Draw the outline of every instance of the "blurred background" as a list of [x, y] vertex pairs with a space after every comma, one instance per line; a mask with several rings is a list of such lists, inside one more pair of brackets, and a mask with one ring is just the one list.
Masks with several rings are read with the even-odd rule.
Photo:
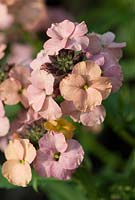
[[[85, 129], [80, 125], [76, 125], [77, 128], [75, 136], [81, 143], [86, 153], [84, 162], [74, 175], [73, 180], [67, 182], [41, 179], [34, 176], [32, 182], [28, 188], [15, 188], [13, 187], [0, 177], [0, 195], [2, 200], [7, 200], [11, 199], [20, 200], [27, 200], [31, 198], [33, 200], [113, 200], [135, 200], [135, 40], [133, 37], [135, 34], [135, 0], [84, 0], [86, 1], [78, 0], [48, 0], [44, 1], [44, 6], [39, 4], [35, 7], [31, 5], [31, 1], [21, 0], [16, 0], [16, 3], [12, 4], [12, 0], [4, 0], [9, 3], [9, 10], [14, 16], [16, 23], [12, 25], [11, 29], [7, 30], [5, 33], [8, 40], [9, 46], [12, 50], [12, 60], [14, 56], [13, 44], [19, 43], [28, 45], [31, 50], [33, 58], [40, 49], [47, 38], [45, 34], [46, 29], [54, 22], [59, 22], [65, 19], [70, 19], [78, 22], [85, 21], [88, 26], [89, 32], [103, 33], [109, 31], [116, 33], [116, 41], [121, 42], [125, 41], [128, 46], [124, 49], [123, 58], [121, 61], [124, 75], [123, 87], [116, 93], [111, 95], [104, 103], [107, 114], [106, 119], [102, 126], [96, 127], [92, 129]], [[13, 116], [15, 111], [13, 109], [11, 115]], [[3, 189], [4, 187], [8, 189]]]

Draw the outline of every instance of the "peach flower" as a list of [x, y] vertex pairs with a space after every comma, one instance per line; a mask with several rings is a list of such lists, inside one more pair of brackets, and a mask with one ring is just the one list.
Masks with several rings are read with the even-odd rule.
[[81, 111], [86, 112], [93, 110], [95, 107], [101, 105], [102, 101], [103, 100], [107, 98], [111, 91], [112, 85], [111, 86], [111, 81], [106, 77], [102, 77], [101, 74], [102, 72], [100, 68], [95, 62], [90, 61], [84, 62], [84, 61], [75, 65], [71, 74], [64, 78], [60, 83], [60, 91], [62, 96], [68, 101], [72, 101], [76, 108]]
[[2, 173], [5, 178], [11, 183], [15, 185], [25, 187], [30, 181], [32, 177], [32, 175], [30, 165], [34, 159], [36, 155], [36, 151], [34, 147], [29, 141], [28, 139], [15, 139], [10, 141], [6, 149], [5, 150], [5, 156], [7, 160], [3, 165], [2, 168]]

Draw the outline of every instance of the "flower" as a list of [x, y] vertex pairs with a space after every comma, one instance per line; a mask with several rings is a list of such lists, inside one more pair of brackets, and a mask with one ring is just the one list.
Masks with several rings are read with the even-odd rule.
[[0, 58], [1, 60], [4, 56], [5, 55], [4, 50], [6, 49], [6, 45], [4, 44], [0, 44]]
[[1, 100], [0, 101], [0, 137], [1, 137], [5, 136], [8, 132], [10, 127], [9, 121], [7, 117], [5, 117], [5, 114], [4, 107]]
[[85, 23], [86, 22], [81, 22], [80, 24], [74, 23], [68, 20], [65, 20], [59, 23], [53, 24], [52, 23], [51, 29], [50, 27], [47, 31], [47, 35], [52, 38], [45, 42], [44, 47], [46, 54], [51, 55], [57, 54], [59, 50], [64, 49], [62, 48], [75, 50], [77, 51], [84, 50], [88, 47], [89, 41], [88, 37], [86, 35], [87, 31], [87, 27]]
[[4, 102], [6, 104], [10, 105], [14, 105], [20, 102], [24, 105], [23, 106], [27, 108], [28, 107], [27, 90], [26, 90], [29, 84], [30, 84], [29, 80], [28, 80], [30, 76], [30, 72], [29, 68], [28, 68], [21, 66], [16, 66], [12, 68], [9, 73], [9, 78], [3, 81], [0, 85], [0, 97]]
[[31, 171], [30, 165], [34, 159], [36, 155], [36, 151], [32, 144], [31, 143], [30, 144], [28, 139], [13, 139], [15, 140], [11, 140], [5, 150], [5, 156], [7, 160], [2, 166], [2, 173], [5, 178], [11, 183], [15, 185], [25, 187], [30, 181], [32, 176]]
[[39, 112], [40, 115], [48, 120], [55, 120], [55, 119], [60, 117], [61, 115], [61, 110], [58, 105], [53, 99], [51, 95], [52, 95], [53, 91], [54, 78], [52, 74], [50, 74], [43, 70], [37, 70], [34, 70], [31, 75], [31, 83], [33, 84], [30, 84], [27, 90], [28, 95], [29, 103], [36, 112]]
[[68, 139], [66, 142], [64, 135], [61, 133], [58, 134], [54, 132], [49, 132], [43, 136], [39, 141], [39, 150], [38, 150], [36, 158], [34, 162], [34, 167], [37, 172], [40, 176], [47, 177], [54, 177], [60, 179], [69, 179], [76, 168], [78, 168], [82, 161], [84, 156], [84, 152], [81, 146], [77, 141], [73, 139]]
[[126, 46], [126, 43], [125, 42], [119, 43], [114, 42], [115, 36], [112, 32], [107, 32], [103, 34], [102, 35], [94, 33], [92, 33], [88, 35], [89, 39], [89, 44], [88, 51], [92, 54], [96, 54], [102, 52], [100, 51], [108, 52], [114, 56], [118, 59], [120, 59], [122, 55], [122, 53], [121, 49]]
[[72, 138], [73, 134], [74, 129], [75, 131], [75, 126], [73, 126], [73, 124], [65, 119], [64, 118], [60, 118], [60, 119], [49, 121], [48, 120], [45, 124], [45, 128], [49, 131], [53, 131], [59, 133], [63, 133], [66, 139], [68, 139]]
[[74, 102], [68, 101], [63, 101], [61, 104], [61, 106], [62, 112], [64, 116], [70, 116], [75, 122], [77, 122], [75, 121], [80, 122], [85, 126], [93, 127], [93, 126], [101, 124], [103, 122], [106, 115], [106, 113], [104, 107], [102, 105], [98, 106], [95, 107], [92, 111], [86, 112], [82, 112], [76, 109], [76, 108], [73, 103]]
[[103, 99], [107, 98], [111, 91], [112, 86], [111, 85], [111, 81], [106, 77], [101, 77], [101, 70], [99, 66], [95, 63], [91, 61], [84, 62], [84, 61], [75, 65], [73, 69], [72, 74], [70, 74], [66, 77], [60, 82], [60, 91], [65, 100], [70, 101], [72, 101], [76, 108], [81, 111], [86, 112], [93, 110], [95, 107], [101, 105]]
[[15, 63], [16, 65], [21, 64], [25, 66], [29, 65], [27, 66], [29, 66], [32, 61], [32, 56], [33, 50], [31, 46], [18, 43], [16, 43], [12, 45], [11, 48], [11, 53], [9, 59], [8, 57], [8, 62], [11, 63]]
[[0, 30], [3, 30], [9, 28], [12, 24], [14, 20], [12, 15], [8, 13], [8, 9], [6, 5], [1, 3], [0, 4]]

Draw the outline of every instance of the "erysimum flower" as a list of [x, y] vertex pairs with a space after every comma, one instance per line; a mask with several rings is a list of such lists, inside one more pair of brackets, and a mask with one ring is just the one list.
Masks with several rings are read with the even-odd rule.
[[9, 129], [10, 126], [9, 121], [7, 117], [5, 115], [4, 107], [1, 100], [0, 101], [0, 137], [4, 136], [8, 133]]
[[80, 110], [80, 111], [87, 112], [92, 110], [97, 106], [101, 105], [103, 99], [107, 98], [111, 91], [112, 85], [111, 86], [111, 81], [106, 77], [102, 77], [101, 74], [102, 72], [99, 66], [95, 63], [91, 61], [87, 62], [83, 61], [75, 65], [71, 74], [64, 78], [60, 83], [60, 90], [61, 94], [66, 100], [71, 101], [72, 101], [76, 108]]
[[53, 99], [52, 96], [53, 90], [54, 78], [52, 74], [50, 74], [43, 70], [34, 70], [31, 75], [31, 83], [32, 83], [28, 88], [27, 90], [28, 94], [29, 103], [36, 112], [39, 112], [40, 115], [45, 118], [49, 120], [55, 120], [55, 119], [60, 117], [61, 115], [61, 110], [58, 105]]
[[93, 127], [93, 126], [101, 124], [103, 122], [106, 115], [106, 113], [104, 107], [102, 105], [98, 106], [95, 107], [92, 111], [86, 112], [82, 112], [76, 109], [76, 108], [73, 103], [74, 102], [68, 101], [64, 101], [61, 103], [61, 107], [63, 115], [70, 116], [74, 121], [81, 122], [84, 126], [88, 126]]
[[13, 22], [13, 16], [12, 15], [8, 13], [8, 9], [6, 5], [1, 3], [0, 4], [0, 29], [3, 30], [9, 28]]
[[47, 35], [52, 38], [48, 40], [44, 45], [45, 52], [49, 55], [53, 55], [58, 53], [58, 51], [64, 48], [67, 49], [72, 49], [77, 51], [84, 50], [88, 47], [89, 41], [88, 37], [86, 36], [87, 30], [88, 32], [85, 22], [79, 23], [81, 24], [74, 23], [68, 20], [65, 20], [60, 23], [52, 24], [51, 29], [50, 27], [47, 31]]
[[30, 84], [29, 80], [28, 80], [30, 76], [30, 72], [29, 68], [28, 68], [21, 66], [16, 66], [12, 68], [9, 73], [9, 78], [4, 81], [0, 84], [0, 97], [4, 102], [6, 104], [10, 105], [14, 105], [20, 102], [25, 106], [23, 107], [28, 107], [27, 92], [26, 90], [29, 84]]
[[34, 159], [36, 155], [36, 151], [32, 144], [28, 142], [30, 141], [26, 139], [24, 139], [18, 140], [20, 139], [16, 139], [10, 141], [6, 149], [5, 150], [5, 156], [7, 160], [3, 165], [2, 168], [2, 173], [5, 178], [8, 179], [9, 182], [15, 185], [21, 186], [24, 187], [30, 182], [32, 176], [31, 171], [30, 165]]
[[55, 177], [59, 179], [69, 179], [71, 176], [73, 172], [81, 163], [83, 159], [84, 153], [84, 152], [81, 146], [77, 141], [73, 139], [68, 139], [66, 142], [64, 135], [61, 133], [58, 134], [54, 132], [50, 132], [46, 134], [39, 140], [39, 150], [38, 150], [36, 158], [34, 162], [34, 167], [37, 172], [40, 176], [49, 177]]
[[5, 55], [4, 50], [6, 49], [6, 45], [4, 44], [0, 44], [0, 58], [1, 60], [4, 56]]
[[100, 51], [110, 52], [110, 54], [114, 55], [117, 59], [121, 59], [120, 58], [122, 55], [122, 51], [121, 49], [126, 46], [126, 43], [125, 42], [119, 43], [114, 42], [115, 36], [112, 32], [107, 32], [103, 34], [102, 35], [94, 33], [89, 34], [89, 46], [88, 48], [91, 54], [96, 54], [102, 52]]

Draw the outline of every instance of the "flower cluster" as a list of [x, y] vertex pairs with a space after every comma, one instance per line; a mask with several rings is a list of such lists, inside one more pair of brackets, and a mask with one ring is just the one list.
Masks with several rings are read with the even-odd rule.
[[[7, 178], [9, 182], [16, 185], [25, 186], [31, 181], [31, 172], [30, 165], [33, 161], [33, 166], [38, 175], [45, 177], [53, 177], [66, 180], [70, 178], [83, 161], [84, 156], [84, 152], [82, 147], [77, 140], [73, 139], [75, 127], [74, 122], [78, 122], [85, 126], [92, 127], [99, 125], [105, 120], [106, 112], [102, 102], [112, 93], [116, 91], [121, 87], [123, 78], [121, 67], [119, 61], [122, 55], [122, 48], [125, 47], [125, 43], [118, 43], [114, 42], [115, 37], [113, 33], [109, 32], [102, 35], [94, 33], [89, 33], [85, 22], [79, 23], [75, 23], [65, 19], [64, 21], [54, 24], [46, 31], [49, 38], [44, 44], [42, 49], [34, 60], [30, 64], [31, 70], [23, 60], [19, 61], [15, 57], [12, 66], [7, 66], [1, 70], [0, 75], [0, 136], [5, 136], [9, 130], [10, 135], [10, 141], [5, 150], [5, 156], [7, 160], [3, 165], [2, 170], [3, 176]], [[9, 122], [4, 111], [4, 105], [14, 105], [21, 102], [22, 109], [15, 120], [10, 125], [10, 131], [9, 128]], [[2, 59], [5, 46], [0, 46], [0, 56]], [[73, 122], [67, 120], [66, 116], [71, 118]], [[24, 64], [19, 64], [20, 61]]]

